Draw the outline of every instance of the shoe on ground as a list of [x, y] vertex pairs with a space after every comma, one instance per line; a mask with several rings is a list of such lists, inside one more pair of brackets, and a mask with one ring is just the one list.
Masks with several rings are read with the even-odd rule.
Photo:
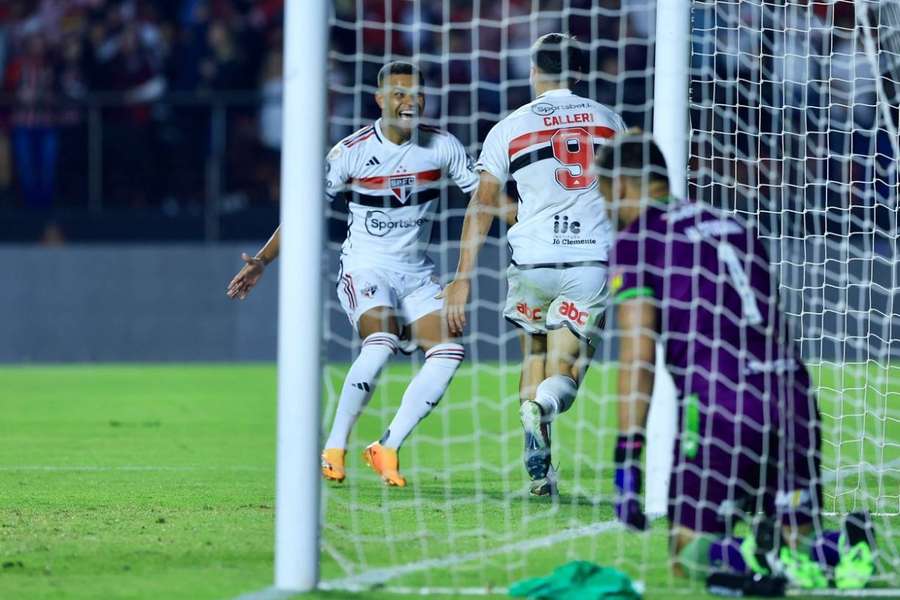
[[529, 493], [533, 496], [540, 497], [549, 496], [553, 497], [558, 495], [558, 491], [556, 471], [552, 466], [547, 471], [546, 476], [542, 478], [530, 481]]
[[345, 466], [345, 460], [346, 450], [341, 448], [325, 448], [321, 455], [321, 468], [323, 477], [327, 480], [342, 483], [346, 477]]
[[541, 408], [536, 402], [528, 400], [520, 404], [520, 419], [525, 435], [524, 461], [526, 470], [532, 481], [546, 479], [551, 466], [551, 448], [550, 427], [549, 423], [544, 423]]
[[785, 576], [793, 586], [803, 589], [824, 589], [828, 587], [828, 579], [821, 565], [807, 554], [793, 550], [784, 545], [779, 552], [779, 560]]
[[399, 461], [397, 449], [383, 447], [379, 442], [375, 442], [366, 447], [363, 453], [363, 457], [365, 461], [381, 478], [387, 485], [391, 486], [402, 487], [406, 487], [406, 480], [399, 472]]
[[845, 520], [843, 530], [839, 539], [838, 547], [840, 560], [834, 571], [835, 579], [835, 584], [838, 589], [863, 589], [875, 572], [875, 563], [873, 553], [875, 549], [875, 539], [874, 530], [867, 513], [857, 512], [848, 515]]

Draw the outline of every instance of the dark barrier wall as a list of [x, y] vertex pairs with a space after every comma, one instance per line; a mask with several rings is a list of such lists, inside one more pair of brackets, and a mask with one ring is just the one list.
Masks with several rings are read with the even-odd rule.
[[[225, 286], [240, 266], [240, 251], [254, 252], [259, 243], [212, 245], [105, 245], [53, 248], [0, 246], [4, 282], [0, 290], [0, 362], [167, 361], [250, 361], [275, 359], [277, 332], [277, 262], [272, 265], [253, 294], [243, 303], [226, 299]], [[885, 362], [900, 351], [900, 330], [899, 265], [889, 258], [892, 249], [881, 248], [877, 260], [860, 259], [857, 251], [822, 254], [809, 246], [790, 250], [792, 256], [806, 256], [805, 261], [783, 262], [780, 270], [786, 305], [796, 314], [803, 313], [801, 338], [805, 356], [852, 362], [869, 359]], [[519, 354], [515, 330], [501, 318], [498, 308], [505, 293], [505, 256], [493, 238], [482, 254], [480, 275], [466, 343], [470, 360], [518, 360]], [[352, 357], [354, 336], [347, 320], [337, 303], [333, 284], [325, 288], [328, 325], [327, 356], [330, 361], [346, 361]], [[457, 261], [451, 253], [437, 266], [440, 273], [452, 272]], [[308, 307], [295, 307], [310, 312], [309, 327], [302, 335], [316, 335], [319, 323]], [[329, 282], [335, 280], [336, 255], [328, 256]], [[596, 359], [603, 360], [609, 348], [600, 347]]]
[[10, 284], [0, 298], [0, 361], [56, 362], [61, 361], [166, 361], [271, 360], [275, 357], [277, 318], [277, 268], [268, 273], [251, 300], [238, 304], [228, 300], [224, 292], [226, 284], [238, 267], [240, 250], [251, 250], [250, 246], [137, 246], [99, 245], [56, 248], [0, 248], [0, 260], [11, 265]]
[[[240, 267], [240, 251], [254, 252], [259, 243], [211, 245], [95, 245], [52, 248], [0, 246], [0, 263], [4, 265], [6, 283], [0, 293], [0, 362], [167, 361], [240, 361], [275, 360], [277, 343], [277, 261], [269, 269], [250, 297], [242, 302], [229, 300], [225, 295], [226, 284]], [[497, 333], [511, 340], [510, 349], [518, 347], [510, 327], [490, 307], [501, 297], [500, 278], [487, 276], [480, 288], [482, 308], [473, 320], [479, 330], [480, 352], [469, 350], [470, 358], [498, 359]], [[350, 360], [354, 332], [337, 304], [334, 287], [329, 283], [325, 289], [330, 333], [327, 346], [328, 360]], [[483, 265], [499, 265], [501, 258], [494, 248], [486, 249]], [[319, 322], [310, 311], [309, 329], [301, 334], [314, 334]], [[329, 281], [336, 272], [336, 256], [329, 255]]]

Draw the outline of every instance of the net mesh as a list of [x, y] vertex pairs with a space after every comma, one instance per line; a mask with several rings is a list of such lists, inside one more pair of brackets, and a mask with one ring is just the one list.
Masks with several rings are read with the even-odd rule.
[[900, 508], [897, 386], [891, 361], [898, 353], [892, 326], [896, 320], [897, 154], [897, 100], [893, 91], [897, 76], [896, 3], [698, 2], [694, 6], [691, 113], [691, 191], [694, 197], [756, 218], [778, 268], [784, 303], [795, 321], [803, 355], [818, 376], [821, 408], [825, 418], [824, 459], [828, 509], [839, 513], [862, 508], [896, 517]]
[[[893, 2], [823, 2], [695, 0], [692, 13], [689, 188], [691, 196], [757, 220], [777, 267], [784, 302], [818, 391], [824, 422], [825, 509], [836, 516], [864, 508], [876, 513], [883, 552], [879, 585], [899, 586], [900, 554], [894, 533], [900, 513], [900, 384], [891, 362], [895, 352], [897, 196], [897, 83], [900, 66], [900, 14]], [[611, 456], [616, 431], [614, 346], [603, 339], [573, 409], [560, 417], [554, 428], [554, 463], [559, 465], [562, 494], [555, 500], [530, 499], [522, 463], [522, 434], [518, 415], [519, 334], [502, 319], [507, 257], [503, 223], [496, 226], [481, 255], [465, 343], [468, 357], [438, 409], [425, 419], [401, 449], [401, 467], [411, 485], [403, 490], [385, 488], [364, 465], [359, 452], [383, 433], [423, 355], [394, 359], [354, 431], [347, 451], [348, 480], [341, 486], [325, 485], [322, 568], [326, 588], [365, 589], [380, 585], [415, 594], [449, 591], [479, 593], [497, 591], [520, 579], [545, 574], [566, 560], [585, 559], [622, 568], [650, 590], [691, 587], [672, 577], [667, 560], [667, 531], [662, 519], [644, 537], [626, 533], [613, 522]], [[409, 59], [419, 65], [427, 79], [425, 120], [457, 136], [474, 158], [491, 125], [529, 100], [530, 44], [544, 32], [571, 32], [589, 48], [589, 75], [574, 90], [612, 107], [629, 125], [652, 131], [652, 110], [669, 110], [667, 101], [653, 102], [654, 1], [537, 0], [406, 2], [391, 0], [337, 0], [330, 21], [328, 138], [332, 144], [380, 116], [373, 97], [378, 69], [390, 59]], [[329, 428], [346, 371], [360, 345], [333, 293], [328, 299], [325, 429]], [[455, 271], [459, 236], [467, 198], [451, 184], [441, 191], [429, 252], [444, 283]], [[328, 273], [338, 276], [337, 258], [346, 229], [346, 206], [329, 205]]]

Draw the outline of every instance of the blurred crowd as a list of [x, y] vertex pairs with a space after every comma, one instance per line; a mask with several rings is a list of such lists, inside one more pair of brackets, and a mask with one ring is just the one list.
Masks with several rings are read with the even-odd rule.
[[[236, 186], [265, 186], [270, 183], [275, 140], [259, 130], [259, 93], [280, 90], [283, 0], [3, 0], [0, 4], [0, 196], [17, 205], [43, 209], [55, 205], [86, 205], [93, 185], [105, 205], [133, 207], [169, 201], [185, 207], [204, 201], [209, 155], [220, 151], [231, 163], [247, 161], [238, 172]], [[228, 138], [217, 141], [211, 129], [215, 100], [230, 102], [224, 114]], [[94, 169], [95, 181], [87, 175]]]
[[[382, 0], [335, 0], [335, 24], [333, 28], [331, 81], [333, 122], [331, 138], [339, 138], [352, 128], [351, 118], [377, 116], [375, 104], [364, 99], [360, 107], [353, 93], [357, 83], [372, 85], [383, 56], [418, 56], [429, 86], [433, 88], [426, 111], [430, 118], [439, 120], [473, 150], [499, 117], [529, 101], [530, 45], [543, 33], [564, 31], [573, 35], [590, 49], [588, 64], [590, 73], [576, 90], [622, 111], [626, 122], [648, 128], [649, 107], [646, 102], [652, 90], [652, 72], [648, 69], [655, 22], [655, 0], [505, 0], [494, 2], [453, 1], [449, 2], [413, 2]], [[377, 24], [393, 21], [390, 31]]]
[[[280, 106], [283, 32], [283, 0], [9, 0], [0, 5], [0, 206], [54, 207], [87, 206], [95, 196], [105, 208], [155, 206], [179, 210], [201, 207], [209, 194], [216, 193], [223, 209], [277, 201], [281, 126]], [[568, 0], [567, 18], [560, 18], [563, 0], [541, 1], [541, 16], [532, 20], [533, 0], [426, 2], [402, 0], [335, 0], [330, 65], [331, 143], [378, 115], [369, 93], [385, 57], [418, 56], [431, 86], [428, 115], [452, 130], [473, 150], [502, 112], [528, 101], [528, 48], [536, 36], [552, 30], [568, 30], [583, 40], [601, 40], [590, 62], [595, 75], [580, 90], [612, 105], [633, 107], [626, 119], [646, 127], [648, 81], [648, 38], [652, 30], [653, 0], [604, 0], [600, 12], [592, 0]], [[221, 161], [221, 173], [209, 172]], [[224, 117], [214, 108], [227, 106]]]
[[[693, 11], [692, 78], [692, 193], [699, 199], [751, 212], [772, 223], [770, 229], [784, 233], [784, 229], [847, 233], [871, 228], [871, 223], [886, 232], [896, 229], [897, 186], [896, 119], [898, 100], [895, 90], [900, 74], [900, 10], [887, 8], [891, 2], [860, 4], [847, 0], [786, 4], [700, 2]], [[781, 219], [785, 211], [804, 215], [804, 219]]]
[[[212, 200], [223, 212], [251, 205], [274, 206], [277, 201], [281, 126], [283, 0], [0, 0], [0, 207], [88, 207], [97, 199], [105, 207], [160, 207], [165, 211], [200, 211]], [[761, 3], [729, 3], [695, 0], [693, 18], [693, 97], [716, 101], [717, 106], [696, 102], [691, 113], [695, 125], [712, 134], [694, 138], [695, 171], [756, 193], [765, 175], [778, 182], [788, 157], [806, 162], [802, 169], [792, 162], [795, 185], [814, 180], [831, 181], [820, 193], [849, 205], [854, 183], [884, 176], [892, 155], [890, 140], [871, 127], [876, 115], [875, 84], [879, 76], [865, 55], [851, 1], [793, 2], [784, 14], [786, 35], [775, 34], [779, 26], [762, 27]], [[590, 74], [575, 89], [617, 109], [628, 125], [651, 128], [655, 0], [524, 0], [419, 2], [410, 0], [334, 0], [328, 64], [331, 144], [379, 115], [372, 97], [377, 72], [387, 58], [417, 57], [428, 84], [426, 116], [457, 135], [473, 154], [496, 119], [529, 100], [529, 47], [535, 38], [549, 31], [567, 31], [588, 44]], [[755, 125], [757, 133], [733, 134], [739, 123]], [[867, 158], [872, 153], [887, 158], [884, 169]], [[801, 132], [786, 143], [784, 132]], [[758, 85], [761, 80], [784, 85]]]

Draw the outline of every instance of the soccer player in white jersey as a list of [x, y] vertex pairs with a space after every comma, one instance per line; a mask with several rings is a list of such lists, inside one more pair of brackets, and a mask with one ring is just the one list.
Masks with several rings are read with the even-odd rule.
[[[342, 250], [336, 291], [342, 307], [363, 341], [361, 351], [349, 370], [342, 389], [334, 421], [322, 454], [322, 476], [339, 483], [345, 479], [345, 451], [350, 431], [371, 396], [384, 365], [398, 351], [400, 331], [407, 325], [415, 342], [425, 353], [425, 363], [404, 392], [399, 409], [382, 438], [366, 447], [363, 457], [388, 485], [405, 487], [405, 479], [399, 472], [398, 450], [411, 431], [439, 402], [464, 356], [464, 348], [447, 334], [441, 317], [442, 303], [433, 263], [425, 252], [430, 239], [432, 220], [445, 176], [449, 176], [463, 192], [471, 193], [479, 182], [473, 164], [461, 143], [451, 134], [417, 123], [424, 109], [424, 78], [413, 64], [393, 61], [380, 69], [375, 99], [382, 111], [381, 118], [339, 142], [326, 156], [326, 193], [333, 202], [341, 198], [349, 203], [348, 231]], [[246, 264], [230, 284], [228, 294], [243, 299], [278, 252], [278, 231], [255, 257], [242, 256]]]
[[[444, 292], [449, 332], [460, 334], [465, 326], [465, 310], [477, 257], [498, 208], [501, 189], [510, 177], [516, 181], [519, 197], [517, 221], [507, 234], [512, 254], [507, 274], [509, 287], [504, 316], [532, 337], [532, 350], [547, 348], [544, 371], [523, 367], [521, 418], [525, 433], [525, 465], [531, 480], [531, 494], [548, 495], [556, 490], [550, 455], [550, 422], [571, 407], [591, 354], [590, 339], [604, 312], [607, 298], [606, 271], [612, 232], [595, 179], [589, 172], [597, 148], [626, 126], [610, 108], [572, 93], [570, 73], [583, 72], [583, 55], [576, 41], [568, 35], [553, 33], [540, 37], [532, 47], [531, 81], [535, 99], [504, 118], [487, 135], [476, 169], [480, 174], [479, 187], [468, 208], [463, 228], [461, 252], [456, 277]], [[540, 378], [532, 400], [528, 398], [528, 378], [536, 372]]]

